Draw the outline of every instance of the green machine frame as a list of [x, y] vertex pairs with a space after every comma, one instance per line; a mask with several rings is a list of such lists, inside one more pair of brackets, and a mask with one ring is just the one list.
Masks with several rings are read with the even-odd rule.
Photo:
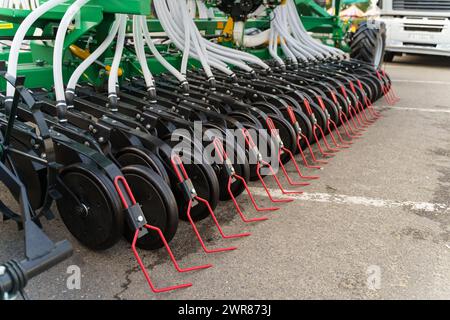
[[[148, 16], [149, 30], [153, 32], [163, 31], [159, 21], [151, 16], [151, 0], [92, 0], [82, 8], [78, 17], [79, 25], [68, 33], [65, 41], [64, 72], [65, 79], [68, 79], [81, 60], [70, 53], [69, 47], [74, 44], [82, 47], [89, 35], [94, 39], [93, 46], [97, 43], [101, 43], [107, 35], [116, 13], [143, 15]], [[44, 88], [51, 90], [53, 86], [53, 70], [52, 66], [53, 48], [45, 41], [54, 39], [57, 27], [69, 4], [64, 4], [55, 8], [41, 17], [34, 27], [43, 29], [43, 34], [37, 39], [33, 37], [34, 28], [28, 33], [28, 39], [32, 39], [29, 52], [21, 52], [18, 73], [26, 77], [26, 86], [30, 88]], [[329, 15], [326, 10], [318, 5], [312, 0], [295, 0], [297, 6], [306, 29], [316, 34], [325, 42], [345, 49], [345, 36], [347, 32], [345, 25], [339, 18], [339, 11], [341, 4], [341, 0], [335, 0], [336, 8], [336, 16]], [[12, 25], [9, 29], [0, 29], [0, 39], [11, 39], [18, 26], [30, 12], [29, 10], [0, 9], [0, 21]], [[226, 16], [218, 16], [213, 19], [196, 19], [197, 26], [207, 35], [216, 35], [222, 31], [228, 20]], [[141, 71], [134, 54], [131, 50], [125, 49], [121, 66], [125, 77], [140, 75]], [[97, 65], [93, 65], [83, 76], [86, 81], [98, 86], [102, 86], [107, 78], [107, 70]], [[168, 45], [158, 47], [168, 61], [177, 68], [181, 62], [181, 54]], [[267, 28], [269, 23], [269, 18], [259, 18], [246, 21], [246, 27]], [[166, 70], [155, 59], [149, 55], [148, 62], [153, 73], [157, 74]], [[247, 50], [263, 59], [269, 59], [270, 55], [266, 48]], [[108, 50], [99, 60], [106, 65], [111, 63], [113, 52]], [[0, 60], [8, 60], [8, 51], [0, 53]], [[197, 61], [190, 60], [191, 68], [199, 65]], [[0, 81], [0, 90], [5, 89], [5, 83]], [[224, 43], [224, 45], [234, 45], [231, 43]]]

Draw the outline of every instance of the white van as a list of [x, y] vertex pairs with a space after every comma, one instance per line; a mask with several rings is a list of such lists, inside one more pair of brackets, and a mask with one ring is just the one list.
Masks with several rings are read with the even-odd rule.
[[385, 60], [391, 61], [396, 54], [403, 53], [409, 53], [450, 56], [450, 0], [378, 0], [378, 6], [381, 10], [380, 20], [385, 23], [387, 32]]

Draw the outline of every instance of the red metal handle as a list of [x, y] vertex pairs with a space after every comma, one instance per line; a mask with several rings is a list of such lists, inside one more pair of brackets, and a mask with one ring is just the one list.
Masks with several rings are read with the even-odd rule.
[[352, 81], [349, 81], [349, 84], [351, 89], [354, 94], [356, 94], [356, 90], [354, 85]]
[[132, 205], [136, 205], [136, 201], [134, 196], [128, 183], [124, 177], [122, 176], [117, 176], [114, 180], [114, 184], [123, 205], [124, 205], [125, 209], [129, 209], [129, 205], [120, 187], [119, 183], [122, 183], [125, 188], [126, 191], [128, 196], [131, 201]]
[[307, 110], [308, 114], [308, 115], [312, 115], [313, 114], [309, 101], [305, 98], [303, 102]]
[[297, 118], [296, 120], [295, 114], [292, 107], [290, 106], [288, 106], [287, 109], [288, 114], [290, 119], [292, 123], [293, 124], [297, 123]]
[[213, 143], [217, 153], [218, 153], [222, 162], [224, 162], [227, 158], [228, 160], [228, 156], [223, 147], [222, 143], [219, 138], [215, 138], [213, 141]]
[[338, 102], [336, 94], [333, 90], [330, 89], [330, 93], [334, 102], [336, 103], [334, 104], [338, 104]]
[[316, 100], [317, 99], [322, 110], [325, 111], [326, 109], [326, 107], [323, 100], [321, 96], [316, 96]]
[[181, 159], [178, 155], [174, 154], [171, 158], [171, 162], [175, 172], [180, 182], [182, 182], [189, 179], [189, 178], [186, 171]]
[[346, 99], [348, 99], [348, 95], [346, 91], [344, 86], [342, 85], [340, 86], [341, 90], [341, 91]]
[[253, 140], [250, 134], [246, 128], [243, 128], [242, 131], [243, 134], [246, 141], [246, 142], [250, 148], [255, 148], [256, 146], [256, 145]]

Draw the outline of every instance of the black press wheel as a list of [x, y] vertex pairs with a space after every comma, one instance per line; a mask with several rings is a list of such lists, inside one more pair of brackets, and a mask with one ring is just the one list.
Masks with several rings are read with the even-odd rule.
[[[220, 158], [216, 153], [213, 143], [214, 136], [213, 132], [208, 131], [210, 129], [216, 130], [222, 136], [222, 140], [225, 136], [225, 141], [222, 141], [222, 147], [224, 151], [228, 153], [228, 155], [236, 174], [244, 178], [244, 180], [248, 183], [250, 175], [250, 168], [244, 150], [236, 143], [238, 142], [234, 136], [226, 137], [227, 133], [225, 130], [213, 124], [207, 124], [207, 132], [209, 137], [209, 141], [205, 143], [205, 147], [208, 147], [213, 153], [214, 158], [210, 160], [216, 159], [219, 160]], [[218, 179], [220, 192], [220, 200], [225, 201], [232, 200], [228, 190], [228, 185], [229, 177], [225, 165], [214, 163], [212, 166]], [[241, 180], [237, 179], [231, 184], [231, 191], [235, 197], [239, 196], [245, 189], [244, 183]], [[228, 142], [233, 138], [232, 145]]]
[[[201, 153], [199, 158], [194, 160], [194, 156], [187, 149], [183, 149], [180, 155], [182, 159], [191, 159], [189, 163], [184, 163], [187, 174], [191, 180], [198, 195], [200, 197], [208, 201], [212, 209], [216, 208], [219, 202], [220, 189], [218, 179], [213, 168], [208, 164], [204, 163], [201, 157], [203, 154], [202, 146], [198, 146], [200, 142], [191, 141], [191, 149]], [[183, 220], [187, 220], [187, 208], [188, 202], [185, 198], [184, 193], [179, 185], [179, 181], [174, 172], [170, 160], [166, 164], [171, 171], [171, 186], [177, 202], [179, 210], [179, 218]], [[209, 212], [204, 204], [199, 204], [191, 209], [191, 216], [194, 221], [201, 220], [209, 216]], [[163, 140], [173, 147], [176, 145], [176, 142], [172, 141], [169, 136]]]
[[[148, 224], [160, 228], [165, 237], [168, 242], [172, 240], [175, 235], [178, 225], [178, 208], [175, 197], [170, 188], [165, 182], [157, 173], [145, 166], [136, 165], [132, 165], [122, 168], [121, 170], [129, 185], [137, 202], [140, 204]], [[137, 242], [137, 247], [147, 250], [153, 250], [163, 247], [164, 245], [160, 237], [156, 231], [149, 230], [149, 233], [138, 239]], [[127, 226], [124, 233], [125, 237], [131, 242], [136, 230], [132, 230]]]
[[[218, 179], [212, 167], [207, 164], [190, 164], [185, 166], [186, 170], [193, 183], [198, 195], [202, 198], [207, 200], [213, 210], [216, 208], [219, 202], [220, 191]], [[198, 221], [204, 219], [209, 216], [209, 212], [207, 208], [203, 203], [200, 203], [191, 209], [191, 216], [194, 221]], [[180, 211], [180, 218], [187, 221], [187, 208], [186, 203]]]
[[[271, 138], [269, 134], [258, 134], [260, 129], [267, 133], [267, 130], [263, 129], [258, 126], [254, 126], [250, 124], [245, 124], [244, 126], [245, 128], [251, 136], [253, 141], [256, 145], [259, 151], [263, 153], [261, 154], [269, 159], [271, 155], [271, 151], [274, 147], [274, 143]], [[250, 150], [247, 144], [244, 141], [243, 135], [240, 139], [245, 143], [245, 153], [247, 160], [249, 164], [249, 181], [256, 181], [260, 179], [257, 172], [257, 155], [253, 154]]]
[[[250, 166], [244, 153], [243, 149], [239, 146], [235, 146], [234, 159], [233, 167], [237, 175], [241, 176], [247, 183], [250, 178]], [[232, 199], [228, 191], [228, 182], [229, 178], [225, 166], [220, 166], [220, 171], [218, 177], [220, 185], [220, 201], [227, 201]], [[239, 196], [246, 189], [244, 184], [241, 180], [237, 179], [231, 184], [231, 191], [235, 197]]]
[[169, 177], [162, 163], [157, 156], [148, 150], [144, 148], [140, 147], [127, 147], [120, 150], [115, 156], [117, 160], [121, 166], [140, 165], [148, 167], [155, 171], [159, 175], [163, 178], [166, 183], [170, 183]]
[[[284, 118], [274, 114], [267, 115], [271, 118], [275, 126], [278, 131], [282, 141], [285, 147], [295, 154], [297, 149], [296, 133], [293, 127], [289, 122], [289, 121]], [[284, 164], [290, 161], [290, 156], [286, 153], [281, 154], [281, 160]], [[266, 129], [270, 129], [266, 125]]]
[[56, 201], [57, 207], [61, 217], [66, 226], [73, 236], [84, 245], [89, 248], [95, 250], [104, 250], [109, 248], [115, 244], [121, 237], [123, 230], [124, 217], [121, 203], [112, 181], [101, 171], [95, 167], [89, 166], [85, 164], [76, 164], [67, 167], [62, 170], [60, 177], [65, 186], [70, 192], [72, 196], [64, 196]]
[[[302, 132], [308, 140], [309, 142], [310, 140], [311, 142], [313, 133], [312, 132], [312, 125], [310, 120], [306, 114], [302, 111], [300, 106], [298, 106], [298, 109], [293, 109], [293, 112]], [[304, 150], [307, 146], [305, 139], [301, 139], [300, 144], [300, 145]], [[289, 115], [287, 109], [282, 110], [282, 111], [286, 118], [289, 119]], [[296, 150], [297, 152], [295, 153], [299, 153], [300, 150]]]

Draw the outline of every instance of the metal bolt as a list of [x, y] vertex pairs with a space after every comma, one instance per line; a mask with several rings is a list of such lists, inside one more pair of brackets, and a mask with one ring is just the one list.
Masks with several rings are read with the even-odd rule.
[[144, 218], [142, 216], [138, 216], [137, 220], [140, 222], [144, 221]]
[[102, 137], [101, 137], [97, 140], [101, 143], [105, 142], [104, 141], [104, 138]]

